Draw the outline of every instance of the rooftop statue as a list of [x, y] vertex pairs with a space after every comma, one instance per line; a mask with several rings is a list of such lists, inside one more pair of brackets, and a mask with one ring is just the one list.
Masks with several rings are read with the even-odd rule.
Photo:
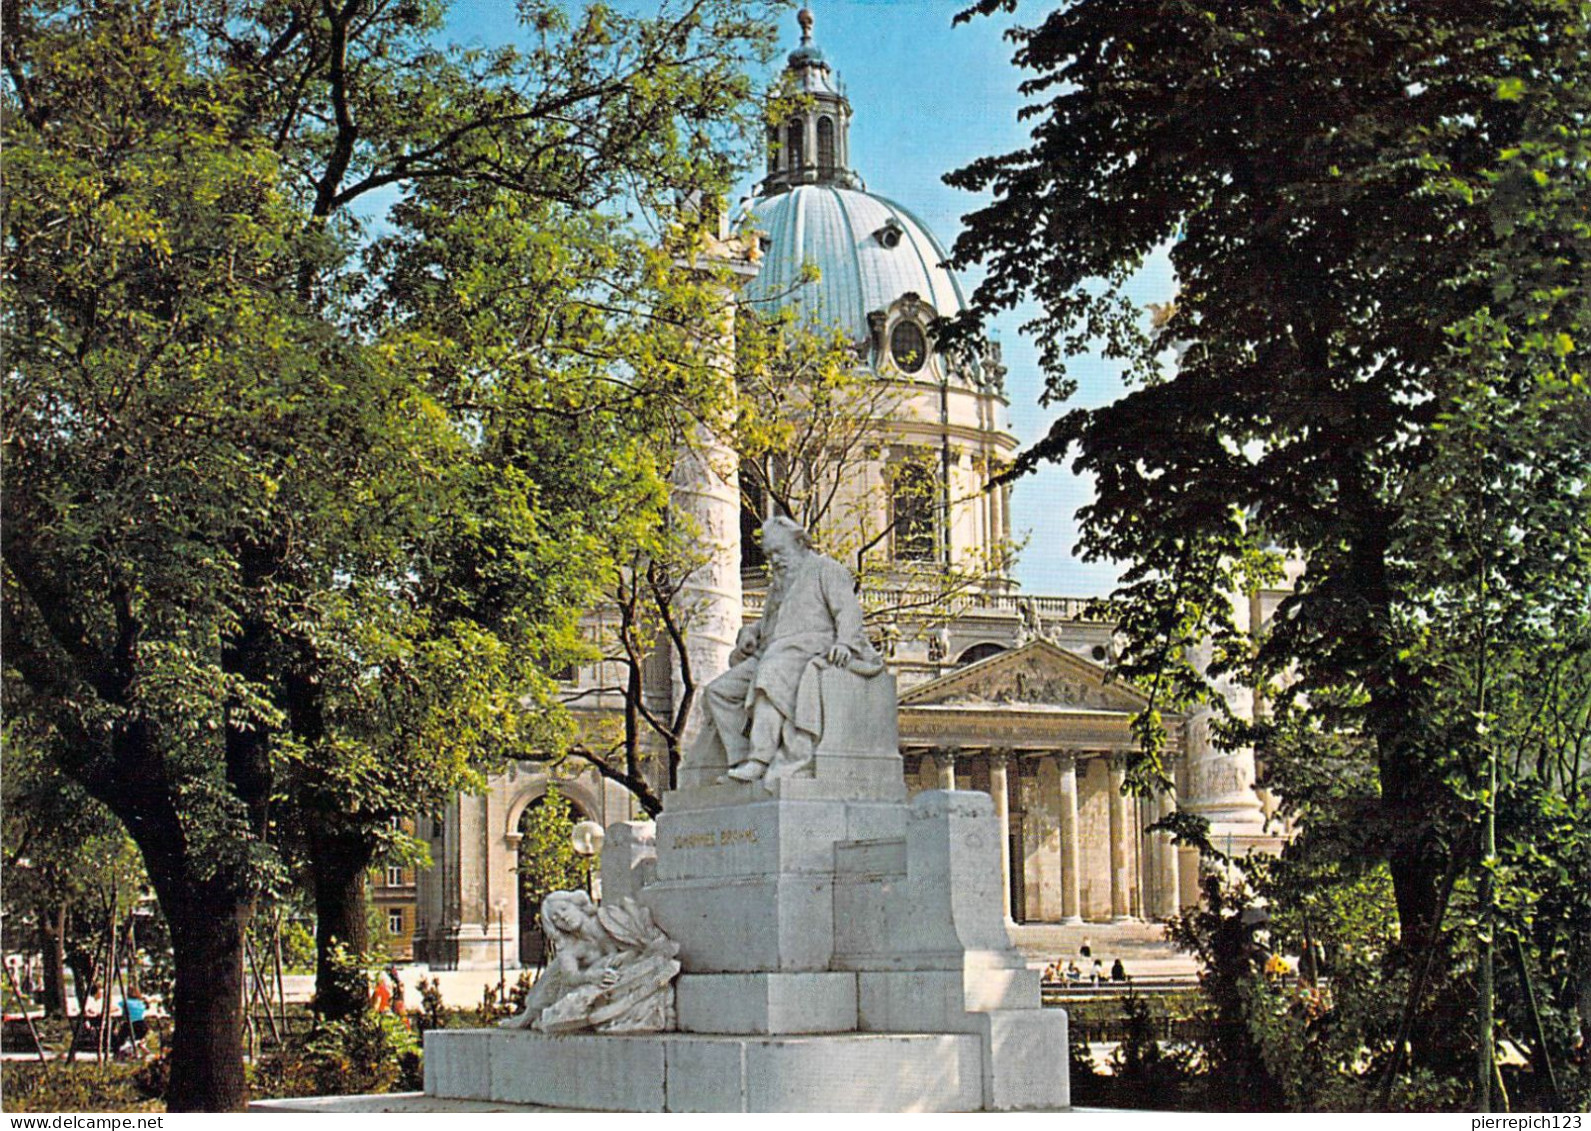
[[590, 1030], [601, 1032], [651, 1032], [672, 1030], [675, 1026], [673, 979], [682, 968], [676, 958], [679, 947], [654, 924], [650, 912], [630, 897], [615, 907], [599, 906], [583, 891], [554, 891], [543, 900], [540, 915], [544, 932], [555, 948], [553, 960], [528, 993], [522, 1013], [499, 1024], [505, 1028], [529, 1028], [550, 1033]]
[[688, 757], [697, 766], [724, 766], [724, 779], [745, 782], [812, 775], [814, 752], [822, 736], [823, 720], [817, 675], [826, 665], [849, 670], [867, 678], [881, 672], [884, 664], [863, 633], [863, 614], [849, 570], [839, 562], [814, 551], [806, 529], [788, 518], [774, 517], [763, 524], [762, 545], [771, 569], [771, 585], [760, 621], [742, 630], [731, 658], [731, 668], [707, 685], [703, 698], [704, 726]]

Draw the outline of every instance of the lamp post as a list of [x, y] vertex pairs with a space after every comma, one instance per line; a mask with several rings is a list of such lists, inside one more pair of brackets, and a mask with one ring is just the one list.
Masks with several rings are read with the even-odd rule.
[[505, 929], [506, 899], [499, 897], [494, 904], [497, 913], [498, 925], [499, 979], [499, 1004], [507, 1002], [506, 986]]
[[598, 821], [584, 820], [575, 824], [571, 831], [571, 844], [575, 852], [586, 860], [586, 886], [588, 895], [593, 894], [593, 887], [591, 869], [591, 860], [599, 855], [605, 838], [605, 829]]

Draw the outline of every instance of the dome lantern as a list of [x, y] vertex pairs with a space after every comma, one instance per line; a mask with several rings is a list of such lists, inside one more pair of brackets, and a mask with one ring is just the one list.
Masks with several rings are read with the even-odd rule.
[[803, 7], [797, 17], [802, 30], [801, 45], [789, 54], [782, 82], [784, 93], [798, 99], [798, 105], [784, 122], [771, 125], [768, 130], [768, 174], [758, 190], [765, 197], [802, 184], [835, 185], [851, 188], [861, 187], [860, 178], [849, 168], [849, 129], [851, 106], [821, 50], [813, 42], [812, 31], [814, 20], [811, 10]]

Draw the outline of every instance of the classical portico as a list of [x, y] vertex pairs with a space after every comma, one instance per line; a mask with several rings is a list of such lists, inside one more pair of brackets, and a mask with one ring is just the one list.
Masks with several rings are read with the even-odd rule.
[[[1002, 863], [1007, 916], [1015, 921], [1081, 922], [1168, 917], [1197, 899], [1197, 882], [1166, 834], [1145, 831], [1176, 804], [1171, 795], [1142, 800], [1122, 794], [1127, 758], [1136, 746], [1130, 721], [1148, 704], [1138, 692], [1107, 680], [1104, 668], [1040, 638], [915, 687], [901, 697], [900, 734], [909, 790], [968, 789], [989, 792], [1003, 836]], [[1173, 764], [1181, 762], [1180, 718], [1167, 718]]]

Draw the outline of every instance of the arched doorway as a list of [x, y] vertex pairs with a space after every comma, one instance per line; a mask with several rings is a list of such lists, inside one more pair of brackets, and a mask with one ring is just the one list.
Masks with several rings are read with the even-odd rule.
[[582, 888], [589, 890], [592, 860], [575, 853], [571, 840], [573, 825], [588, 818], [583, 808], [552, 786], [547, 792], [527, 805], [518, 820], [519, 841], [517, 850], [519, 939], [518, 950], [520, 966], [545, 965], [546, 945], [538, 914], [542, 900], [552, 891]]

